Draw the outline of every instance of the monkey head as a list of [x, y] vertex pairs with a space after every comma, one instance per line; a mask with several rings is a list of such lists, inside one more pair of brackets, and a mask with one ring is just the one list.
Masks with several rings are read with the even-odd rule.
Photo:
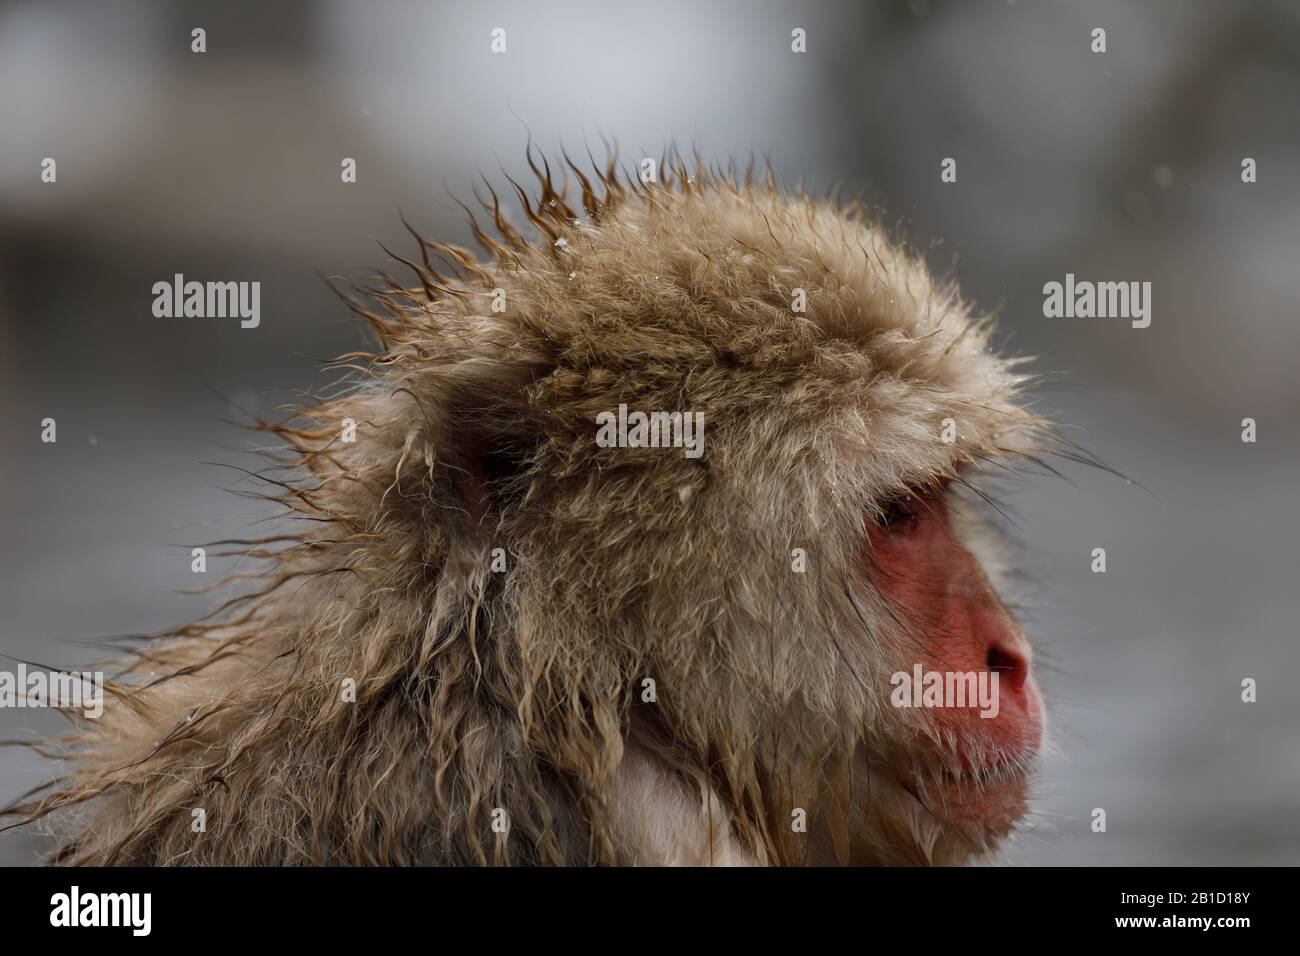
[[[372, 379], [272, 429], [294, 455], [272, 492], [306, 522], [289, 547], [267, 552], [266, 586], [213, 622], [180, 629], [148, 652], [152, 683], [80, 741], [86, 761], [44, 808], [96, 796], [108, 805], [65, 845], [64, 858], [86, 861], [668, 863], [957, 863], [989, 853], [1024, 814], [1045, 718], [1028, 641], [998, 595], [1002, 573], [980, 475], [1040, 455], [1046, 426], [1017, 402], [1027, 377], [989, 348], [990, 325], [856, 208], [778, 191], [770, 181], [669, 164], [663, 183], [624, 182], [611, 167], [589, 176], [571, 164], [581, 196], [574, 198], [544, 170], [536, 202], [515, 187], [536, 239], [527, 239], [488, 201], [494, 234], [472, 227], [488, 258], [420, 238], [412, 285], [393, 281], [352, 304], [373, 326], [381, 347], [347, 359]], [[180, 811], [199, 793], [208, 807], [209, 833], [195, 838]]]

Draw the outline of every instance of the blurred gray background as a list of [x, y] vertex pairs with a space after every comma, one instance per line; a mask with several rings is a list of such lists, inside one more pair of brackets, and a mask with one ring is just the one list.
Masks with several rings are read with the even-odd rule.
[[[1082, 467], [1028, 484], [1009, 498], [1037, 587], [1028, 620], [1046, 662], [1058, 745], [1043, 774], [1040, 818], [1001, 857], [1007, 864], [1300, 864], [1300, 582], [1297, 577], [1300, 375], [1300, 201], [1300, 5], [1293, 2], [741, 2], [126, 2], [8, 2], [0, 15], [0, 652], [65, 667], [85, 662], [87, 639], [172, 626], [208, 610], [211, 599], [176, 593], [193, 585], [187, 548], [244, 528], [265, 511], [229, 494], [240, 475], [204, 461], [246, 463], [231, 403], [264, 412], [330, 380], [319, 363], [366, 340], [317, 272], [361, 280], [389, 263], [374, 239], [409, 254], [398, 211], [427, 233], [465, 243], [469, 236], [447, 193], [468, 197], [476, 170], [520, 172], [528, 130], [547, 149], [617, 138], [625, 156], [657, 155], [668, 138], [718, 159], [768, 152], [779, 175], [862, 193], [977, 304], [1000, 315], [1002, 345], [1038, 358], [1040, 408], [1077, 427], [1068, 433], [1140, 485]], [[154, 319], [151, 286], [179, 271], [193, 278], [262, 281], [262, 327], [246, 332], [235, 321]], [[1153, 282], [1153, 324], [1043, 318], [1041, 286], [1069, 271], [1083, 278]], [[30, 753], [0, 749], [0, 802], [52, 772]], [[58, 726], [47, 712], [0, 710], [0, 738], [29, 737]], [[38, 833], [0, 835], [0, 863], [29, 864], [43, 847]], [[1239, 702], [1242, 677], [1259, 680], [1259, 703]], [[1109, 573], [1089, 572], [1091, 548], [1107, 548]], [[57, 418], [58, 444], [40, 443], [39, 421]], [[342, 157], [358, 159], [359, 182], [340, 183]], [[1259, 421], [1258, 444], [1240, 442], [1241, 418]], [[507, 54], [489, 53], [489, 31], [507, 29]], [[958, 183], [940, 183], [939, 162], [958, 159]], [[1091, 808], [1107, 809], [1108, 833], [1089, 831]], [[1243, 156], [1258, 160], [1259, 182], [1240, 182]], [[193, 27], [206, 28], [208, 53], [189, 52]], [[1092, 28], [1107, 29], [1108, 53], [1090, 52]], [[45, 156], [57, 158], [58, 183], [39, 181]], [[807, 53], [789, 51], [794, 27], [807, 29]], [[213, 560], [208, 579], [232, 566]]]

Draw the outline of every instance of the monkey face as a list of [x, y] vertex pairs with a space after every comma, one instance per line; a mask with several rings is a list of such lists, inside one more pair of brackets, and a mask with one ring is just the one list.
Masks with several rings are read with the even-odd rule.
[[895, 763], [889, 770], [893, 785], [916, 802], [912, 810], [915, 829], [934, 833], [940, 857], [955, 861], [991, 848], [1026, 811], [1029, 770], [1043, 736], [1043, 705], [1033, 674], [1031, 645], [995, 592], [989, 578], [961, 537], [973, 535], [971, 523], [954, 520], [953, 510], [974, 507], [949, 487], [896, 499], [868, 529], [867, 556], [869, 576], [895, 627], [893, 650], [908, 666], [893, 675], [892, 704], [915, 709], [915, 717], [903, 720]]

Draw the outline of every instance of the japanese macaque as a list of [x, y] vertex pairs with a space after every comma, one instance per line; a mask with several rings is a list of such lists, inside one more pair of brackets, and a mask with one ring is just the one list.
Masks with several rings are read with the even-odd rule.
[[[1024, 817], [1046, 722], [1029, 642], [999, 597], [1001, 563], [981, 477], [1063, 447], [1045, 423], [1021, 406], [1027, 376], [989, 348], [990, 325], [856, 206], [777, 188], [772, 178], [668, 161], [657, 183], [569, 163], [564, 182], [530, 160], [539, 183], [535, 199], [515, 184], [529, 230], [506, 220], [491, 186], [482, 200], [492, 227], [470, 219], [485, 257], [418, 237], [418, 253], [401, 259], [416, 278], [344, 299], [373, 326], [377, 349], [341, 360], [367, 377], [342, 396], [262, 426], [285, 445], [264, 474], [266, 494], [289, 509], [284, 534], [234, 543], [264, 566], [216, 615], [149, 641], [121, 665], [100, 720], [79, 720], [61, 744], [67, 775], [9, 810], [24, 822], [49, 816], [61, 838], [52, 861], [81, 864], [954, 864], [987, 857]], [[994, 707], [925, 694], [898, 693], [924, 674], [977, 676], [998, 695]], [[629, 424], [619, 441], [596, 441], [602, 423], [623, 414]], [[693, 423], [697, 454], [681, 446], [682, 422]], [[657, 412], [663, 427], [653, 441], [644, 421]]]

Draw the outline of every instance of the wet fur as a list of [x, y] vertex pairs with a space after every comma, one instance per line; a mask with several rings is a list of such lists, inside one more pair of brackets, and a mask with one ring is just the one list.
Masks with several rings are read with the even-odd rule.
[[[771, 179], [667, 162], [664, 183], [644, 185], [609, 168], [586, 174], [572, 164], [573, 193], [544, 168], [535, 200], [514, 186], [535, 239], [501, 217], [495, 193], [485, 197], [492, 231], [474, 226], [488, 257], [424, 240], [405, 261], [416, 277], [349, 300], [376, 332], [377, 351], [344, 358], [366, 381], [286, 422], [261, 423], [288, 447], [262, 485], [298, 519], [286, 536], [235, 543], [266, 565], [220, 613], [142, 646], [121, 668], [102, 720], [80, 722], [52, 751], [69, 761], [63, 779], [9, 809], [22, 821], [50, 818], [61, 838], [53, 861], [98, 864], [467, 864], [956, 862], [987, 850], [944, 831], [926, 810], [924, 789], [898, 783], [914, 765], [905, 744], [928, 730], [888, 705], [888, 676], [916, 641], [869, 584], [863, 529], [899, 491], [972, 477], [992, 460], [1035, 460], [1051, 438], [1017, 400], [1026, 378], [989, 348], [990, 325], [855, 207], [778, 190]], [[673, 449], [599, 449], [594, 440], [596, 414], [618, 408], [703, 412], [706, 454], [696, 461]], [[794, 287], [807, 289], [807, 314], [790, 311]], [[793, 809], [807, 810], [809, 833], [791, 832]], [[808, 552], [808, 573], [791, 571], [792, 548]], [[508, 552], [506, 573], [489, 571], [495, 547]], [[206, 809], [206, 833], [191, 832], [192, 809]], [[508, 812], [509, 834], [492, 831], [495, 808]], [[339, 441], [344, 419], [357, 422], [357, 442]], [[643, 679], [656, 681], [658, 702], [641, 701]], [[943, 419], [957, 422], [957, 442], [940, 440]], [[506, 290], [506, 312], [489, 309], [494, 288]], [[344, 679], [356, 681], [356, 703], [343, 701]]]

